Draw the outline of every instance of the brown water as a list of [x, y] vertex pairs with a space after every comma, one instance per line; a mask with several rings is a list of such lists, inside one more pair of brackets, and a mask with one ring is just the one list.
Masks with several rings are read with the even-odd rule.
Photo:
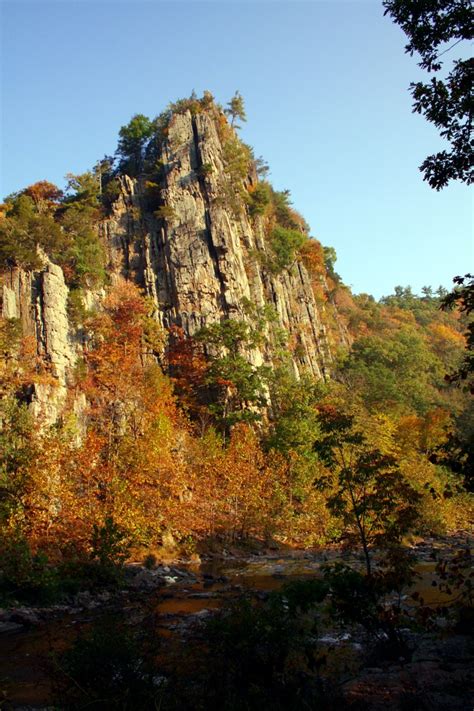
[[53, 652], [60, 652], [64, 650], [74, 641], [79, 631], [84, 625], [70, 617], [59, 620], [49, 621], [48, 623], [29, 630], [18, 633], [4, 633], [0, 638], [0, 707], [2, 707], [2, 693], [8, 702], [30, 706], [46, 704], [50, 698], [51, 692], [51, 685], [48, 668]]

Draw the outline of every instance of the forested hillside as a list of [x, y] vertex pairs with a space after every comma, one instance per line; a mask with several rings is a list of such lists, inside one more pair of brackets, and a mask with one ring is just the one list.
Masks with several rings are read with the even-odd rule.
[[447, 292], [426, 287], [420, 297], [404, 286], [377, 302], [369, 294], [352, 295], [335, 271], [335, 252], [310, 236], [308, 225], [293, 207], [288, 191], [277, 191], [268, 180], [266, 165], [238, 137], [236, 124], [246, 118], [238, 93], [224, 109], [209, 94], [175, 102], [154, 120], [138, 114], [121, 129], [116, 156], [102, 159], [89, 173], [68, 176], [64, 191], [44, 179], [5, 199], [0, 220], [0, 254], [3, 288], [0, 361], [1, 401], [0, 536], [4, 556], [2, 585], [6, 591], [53, 586], [52, 566], [104, 564], [168, 545], [187, 552], [254, 539], [300, 546], [357, 540], [366, 550], [385, 541], [395, 544], [410, 532], [423, 534], [467, 527], [473, 516], [468, 490], [472, 483], [474, 416], [471, 394], [448, 380], [464, 360], [468, 314], [442, 308]]

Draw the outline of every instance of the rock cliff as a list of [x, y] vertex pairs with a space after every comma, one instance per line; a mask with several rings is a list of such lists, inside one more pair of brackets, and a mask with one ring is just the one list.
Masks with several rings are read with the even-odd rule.
[[[252, 351], [250, 358], [253, 365], [272, 362], [276, 327], [288, 332], [292, 362], [296, 375], [307, 372], [318, 378], [329, 378], [333, 357], [328, 336], [328, 311], [335, 309], [315, 297], [311, 279], [301, 259], [296, 259], [283, 269], [270, 269], [271, 251], [264, 221], [260, 215], [252, 215], [245, 203], [245, 189], [249, 192], [258, 183], [255, 169], [249, 169], [238, 185], [231, 177], [225, 143], [229, 136], [236, 142], [235, 132], [227, 125], [225, 138], [222, 134], [223, 114], [214, 107], [212, 111], [193, 112], [188, 110], [173, 114], [159, 143], [156, 156], [157, 175], [152, 177], [139, 173], [134, 179], [122, 174], [118, 177], [119, 193], [98, 228], [107, 252], [109, 275], [112, 281], [119, 276], [138, 282], [156, 304], [156, 317], [166, 329], [177, 325], [190, 337], [204, 326], [227, 319], [250, 320], [263, 308], [271, 305], [276, 315], [274, 325], [268, 328], [266, 345]], [[50, 422], [54, 421], [66, 396], [68, 378], [82, 346], [77, 327], [71, 324], [67, 312], [68, 291], [61, 268], [45, 256], [43, 269], [31, 272], [14, 269], [3, 275], [3, 316], [21, 319], [24, 333], [34, 336], [38, 355], [47, 365], [57, 387], [37, 386], [32, 397], [33, 408]], [[347, 338], [342, 328], [337, 338], [342, 342]], [[325, 289], [323, 274], [319, 279]]]
[[[276, 275], [265, 266], [268, 247], [261, 218], [252, 220], [243, 204], [236, 211], [222, 201], [222, 186], [226, 171], [223, 147], [213, 115], [202, 113], [194, 116], [188, 111], [173, 116], [158, 159], [162, 172], [158, 201], [166, 209], [161, 211], [164, 217], [157, 217], [147, 207], [146, 180], [122, 178], [120, 196], [113, 206], [111, 218], [102, 223], [101, 229], [109, 251], [111, 270], [138, 281], [155, 301], [159, 319], [166, 328], [176, 325], [192, 336], [198, 329], [225, 318], [247, 319], [245, 304], [251, 303], [258, 309], [270, 304], [276, 310], [279, 326], [286, 330], [294, 344], [293, 360], [296, 373], [306, 370], [320, 379], [328, 376], [332, 359], [323, 307], [317, 305], [307, 270], [300, 260]], [[271, 349], [254, 355], [256, 363], [271, 360]]]

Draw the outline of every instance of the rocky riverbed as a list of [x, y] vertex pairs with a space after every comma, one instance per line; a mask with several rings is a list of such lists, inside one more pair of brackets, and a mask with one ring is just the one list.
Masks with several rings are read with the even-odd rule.
[[[334, 547], [321, 550], [260, 552], [245, 556], [224, 551], [218, 556], [205, 556], [189, 561], [181, 560], [169, 565], [159, 564], [149, 567], [137, 563], [126, 566], [125, 586], [117, 591], [104, 590], [95, 594], [86, 589], [60, 605], [45, 607], [14, 606], [0, 611], [0, 692], [4, 697], [2, 709], [45, 709], [51, 701], [51, 686], [48, 678], [47, 661], [50, 654], [67, 648], [80, 631], [103, 615], [120, 611], [126, 615], [130, 623], [139, 625], [151, 618], [158, 635], [165, 640], [189, 640], [216, 610], [245, 591], [264, 599], [270, 591], [291, 580], [314, 577], [323, 563], [341, 560], [353, 566], [362, 565], [359, 555]], [[468, 630], [447, 631], [441, 619], [434, 631], [406, 630], [405, 634], [410, 651], [410, 658], [379, 663], [371, 658], [367, 664], [354, 666], [340, 680], [347, 703], [358, 709], [417, 709], [471, 711], [474, 691], [474, 644]], [[447, 538], [422, 540], [413, 545], [420, 578], [415, 588], [430, 602], [436, 602], [437, 591], [432, 585], [436, 560], [450, 555], [464, 546], [473, 547], [473, 538], [461, 533]], [[350, 651], [349, 657], [356, 658], [363, 646], [363, 639], [353, 632], [344, 634], [339, 630], [327, 630], [320, 641], [327, 646]]]

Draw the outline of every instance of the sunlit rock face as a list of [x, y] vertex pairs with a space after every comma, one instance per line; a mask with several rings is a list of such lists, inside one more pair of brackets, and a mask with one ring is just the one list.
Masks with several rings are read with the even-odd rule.
[[[193, 116], [189, 111], [174, 116], [158, 160], [163, 169], [159, 185], [159, 202], [166, 207], [158, 218], [147, 207], [147, 189], [145, 180], [121, 179], [121, 196], [113, 206], [112, 216], [102, 224], [102, 233], [107, 244], [112, 272], [137, 280], [155, 301], [159, 320], [166, 327], [181, 326], [186, 334], [192, 335], [202, 327], [226, 318], [249, 320], [248, 303], [258, 310], [267, 305], [272, 306], [277, 316], [276, 326], [285, 329], [293, 346], [293, 363], [296, 374], [307, 371], [319, 378], [328, 378], [332, 356], [327, 337], [324, 311], [316, 303], [308, 273], [300, 260], [277, 275], [265, 267], [267, 248], [262, 222], [257, 219], [251, 220], [243, 203], [240, 210], [231, 209], [221, 198], [225, 171], [223, 151], [214, 116], [204, 113]], [[253, 353], [253, 363], [272, 362], [273, 350], [271, 332], [270, 344]]]
[[16, 268], [3, 276], [2, 314], [4, 318], [17, 319], [21, 322], [23, 335], [34, 338], [36, 354], [45, 375], [29, 389], [28, 398], [32, 412], [47, 426], [55, 422], [65, 403], [67, 395], [67, 378], [76, 361], [77, 355], [68, 319], [67, 308], [68, 292], [62, 269], [52, 262], [42, 254], [43, 266], [39, 271], [27, 272]]

